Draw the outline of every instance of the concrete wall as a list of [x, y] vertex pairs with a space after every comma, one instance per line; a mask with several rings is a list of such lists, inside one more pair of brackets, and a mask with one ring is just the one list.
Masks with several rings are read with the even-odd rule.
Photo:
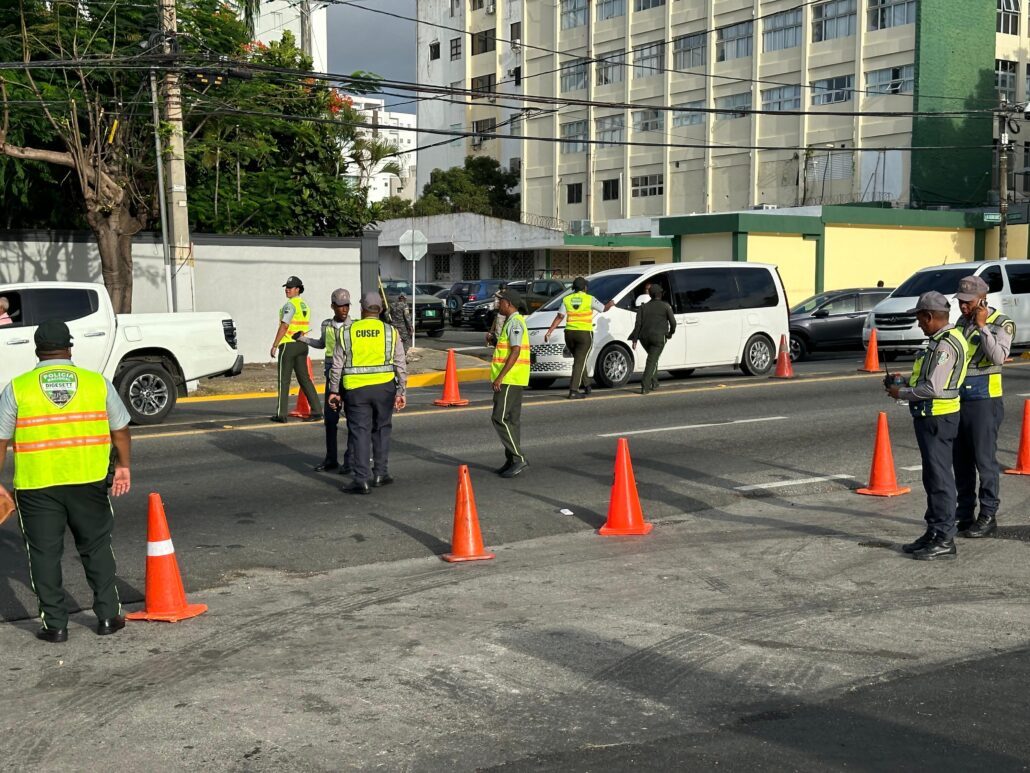
[[702, 234], [679, 237], [681, 241], [681, 261], [699, 261], [732, 260], [732, 235], [727, 233], [714, 233], [712, 234]]

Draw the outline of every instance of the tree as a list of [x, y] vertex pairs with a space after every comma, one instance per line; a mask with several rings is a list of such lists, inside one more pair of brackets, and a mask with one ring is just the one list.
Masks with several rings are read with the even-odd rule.
[[390, 196], [381, 202], [380, 219], [385, 220], [396, 219], [410, 217], [414, 216], [412, 202], [406, 199], [396, 196]]
[[488, 156], [465, 157], [463, 167], [453, 167], [447, 170], [434, 170], [428, 183], [423, 188], [422, 196], [414, 205], [414, 214], [421, 216], [459, 212], [469, 212], [515, 220], [520, 219], [520, 195], [511, 191], [520, 181], [517, 173], [503, 169], [496, 160]]

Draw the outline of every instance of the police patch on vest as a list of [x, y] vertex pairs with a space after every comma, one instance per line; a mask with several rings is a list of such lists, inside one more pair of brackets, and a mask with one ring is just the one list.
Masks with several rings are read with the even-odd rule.
[[40, 373], [39, 380], [41, 389], [48, 400], [59, 408], [65, 407], [71, 400], [77, 391], [78, 385], [77, 375], [73, 371], [63, 370], [51, 370]]
[[939, 351], [937, 359], [937, 364], [940, 366], [944, 366], [950, 359], [950, 353], [947, 351]]

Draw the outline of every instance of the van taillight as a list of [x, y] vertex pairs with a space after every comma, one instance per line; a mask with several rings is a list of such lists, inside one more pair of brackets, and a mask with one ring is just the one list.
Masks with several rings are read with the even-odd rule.
[[468, 297], [468, 302], [472, 302], [477, 300], [477, 296], [474, 294], [470, 294]]

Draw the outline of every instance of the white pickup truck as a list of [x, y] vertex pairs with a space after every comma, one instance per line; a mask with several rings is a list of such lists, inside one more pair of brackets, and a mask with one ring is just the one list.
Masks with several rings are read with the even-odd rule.
[[105, 288], [99, 284], [63, 282], [0, 283], [0, 390], [18, 375], [32, 369], [36, 362], [33, 337], [38, 324], [51, 318], [67, 322], [73, 337], [73, 358], [77, 365], [102, 373], [113, 381], [135, 424], [159, 424], [173, 408], [178, 396], [186, 396], [186, 382], [204, 378], [239, 375], [244, 359], [236, 350], [236, 328], [230, 316], [223, 312], [130, 314], [115, 315]]

